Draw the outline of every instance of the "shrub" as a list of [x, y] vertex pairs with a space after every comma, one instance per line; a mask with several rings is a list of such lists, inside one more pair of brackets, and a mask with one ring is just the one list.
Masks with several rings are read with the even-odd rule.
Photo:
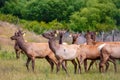
[[6, 14], [0, 14], [0, 20], [12, 23], [17, 24], [19, 22], [19, 18], [15, 16], [13, 16], [9, 14], [5, 15]]
[[28, 31], [32, 31], [38, 34], [40, 34], [44, 32], [45, 28], [41, 26], [39, 22], [35, 21], [26, 21], [28, 22], [24, 22], [23, 25], [24, 28], [30, 30]]

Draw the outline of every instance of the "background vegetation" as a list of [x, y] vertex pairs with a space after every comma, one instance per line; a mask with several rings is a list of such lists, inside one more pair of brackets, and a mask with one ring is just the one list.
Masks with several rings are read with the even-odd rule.
[[[92, 70], [86, 73], [85, 73], [82, 65], [82, 74], [74, 74], [73, 71], [73, 65], [70, 63], [68, 63], [68, 67], [67, 69], [70, 74], [68, 77], [62, 69], [58, 74], [55, 73], [56, 69], [55, 68], [53, 73], [50, 72], [50, 65], [43, 59], [38, 59], [36, 60], [35, 69], [35, 73], [31, 72], [33, 71], [27, 72], [25, 65], [26, 61], [26, 56], [23, 54], [19, 60], [16, 60], [15, 52], [13, 48], [14, 44], [14, 40], [13, 43], [10, 39], [10, 36], [12, 36], [19, 26], [30, 31], [32, 31], [32, 34], [27, 31], [25, 39], [30, 42], [43, 42], [47, 41], [40, 36], [39, 36], [33, 33], [34, 32], [38, 34], [40, 34], [44, 32], [44, 31], [56, 29], [66, 29], [71, 30], [77, 32], [85, 31], [89, 30], [94, 31], [109, 31], [113, 29], [120, 29], [120, 0], [0, 0], [0, 63], [1, 63], [0, 68], [0, 80], [52, 80], [97, 80], [118, 80], [120, 77], [120, 66], [117, 61], [117, 63], [118, 73], [114, 73], [113, 65], [110, 64], [110, 67], [107, 73], [102, 74], [98, 72], [98, 68], [95, 67], [97, 66], [93, 66]], [[5, 22], [13, 23], [13, 24], [10, 25]]]
[[[97, 69], [94, 65], [92, 68], [89, 72], [85, 73], [84, 70], [83, 65], [82, 68], [82, 74], [74, 74], [74, 69], [72, 64], [70, 63], [72, 62], [68, 62], [68, 66], [67, 70], [68, 70], [70, 76], [67, 76], [63, 70], [61, 69], [59, 73], [57, 75], [56, 72], [56, 67], [54, 67], [54, 71], [52, 74], [50, 71], [50, 66], [46, 60], [44, 59], [36, 59], [35, 69], [35, 73], [32, 72], [32, 69], [29, 73], [27, 70], [25, 66], [26, 61], [26, 57], [22, 58], [18, 60], [15, 59], [15, 55], [11, 53], [7, 53], [9, 54], [13, 56], [14, 56], [14, 57], [6, 59], [0, 59], [1, 66], [0, 67], [0, 80], [17, 80], [15, 79], [20, 80], [97, 80], [95, 79], [100, 80], [119, 80], [120, 76], [119, 77], [120, 73], [120, 65], [117, 65], [118, 71], [119, 72], [115, 73], [114, 74], [113, 65], [110, 65], [110, 67], [107, 73], [102, 74], [98, 72], [98, 67]], [[31, 65], [30, 63], [30, 67], [31, 69]], [[0, 53], [1, 55], [1, 51]]]
[[[109, 31], [113, 29], [119, 29], [120, 25], [120, 0], [1, 0], [0, 3], [1, 4], [0, 9], [1, 15], [6, 14], [3, 16], [8, 16], [4, 19], [7, 21], [10, 20], [10, 22], [12, 21], [13, 23], [22, 24], [23, 27], [35, 32], [39, 34], [45, 31], [45, 30], [54, 29], [68, 29], [77, 32], [85, 31], [89, 30], [94, 31]], [[3, 19], [0, 18], [2, 21]], [[4, 17], [2, 16], [0, 16], [0, 17]], [[13, 18], [11, 17], [12, 15], [13, 17]], [[7, 15], [9, 14], [10, 16]]]

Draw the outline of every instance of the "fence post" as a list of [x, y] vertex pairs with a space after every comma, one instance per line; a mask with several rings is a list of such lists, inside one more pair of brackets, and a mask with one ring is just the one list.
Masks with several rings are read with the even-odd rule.
[[112, 40], [114, 43], [114, 30], [112, 30]]
[[102, 33], [102, 41], [104, 41], [104, 30]]

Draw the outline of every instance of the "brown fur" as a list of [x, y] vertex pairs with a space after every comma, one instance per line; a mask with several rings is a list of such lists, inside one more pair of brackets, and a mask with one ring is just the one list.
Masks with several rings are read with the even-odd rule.
[[15, 42], [14, 49], [16, 53], [16, 58], [19, 59], [20, 57], [20, 53], [24, 54], [24, 51], [22, 51], [16, 41]]
[[93, 45], [96, 40], [96, 33], [94, 32], [89, 32], [89, 31], [85, 34], [86, 42], [88, 45]]
[[46, 58], [51, 65], [53, 71], [53, 65], [52, 67], [53, 63], [52, 64], [51, 59], [57, 66], [58, 62], [55, 56], [51, 50], [49, 48], [48, 43], [37, 43], [25, 42], [23, 38], [23, 34], [20, 30], [14, 34], [15, 35], [11, 37], [12, 40], [16, 40], [17, 43], [19, 47], [23, 52], [24, 50], [24, 52], [28, 58], [26, 64], [27, 69], [29, 70], [28, 64], [29, 66], [30, 61], [32, 61], [32, 68], [34, 72], [35, 58]]
[[[59, 36], [59, 44], [63, 44], [63, 35], [68, 31], [64, 30], [56, 30], [55, 33], [57, 33]], [[73, 60], [71, 61], [74, 66], [74, 73], [76, 73], [77, 68], [77, 64], [75, 60]], [[67, 61], [63, 61], [62, 66], [63, 70], [65, 65], [66, 69], [67, 67]], [[72, 39], [76, 40], [74, 39], [77, 35], [76, 34], [72, 36], [75, 37]], [[74, 41], [73, 44], [75, 43]]]
[[[107, 44], [111, 44], [114, 42], [95, 42], [95, 44], [93, 45], [80, 45], [80, 55], [82, 59], [81, 58], [81, 63], [83, 63], [84, 61], [85, 71], [87, 71], [87, 60], [92, 60], [88, 69], [89, 70], [92, 65], [96, 60], [100, 60], [100, 55], [101, 57], [100, 52], [98, 48], [100, 45], [106, 43]], [[110, 58], [109, 57], [107, 62], [106, 60], [105, 66], [106, 64], [106, 72], [109, 66], [109, 64], [108, 61], [109, 61], [113, 63], [114, 64], [114, 68], [116, 72], [116, 64], [114, 59]], [[117, 44], [117, 43], [116, 42], [116, 44]]]
[[[103, 48], [101, 50], [101, 54], [100, 58], [101, 56], [100, 67], [100, 72], [104, 72], [104, 64], [111, 58], [114, 62], [116, 58], [117, 59], [120, 59], [120, 42], [110, 42], [108, 43], [104, 43], [107, 45], [103, 46]], [[116, 67], [114, 67], [116, 73], [117, 70]], [[116, 65], [116, 63], [113, 64]]]
[[[96, 33], [94, 32], [90, 32], [88, 31], [85, 35], [86, 39], [86, 43], [89, 45], [96, 45], [97, 46], [103, 44], [105, 42], [96, 42]], [[95, 63], [96, 67], [97, 67], [97, 63], [94, 62], [96, 62], [96, 59], [92, 60], [91, 61], [89, 66], [87, 70], [87, 58], [84, 62], [84, 67], [86, 72], [88, 70], [89, 71], [92, 65]], [[106, 72], [108, 68], [109, 67], [109, 63], [106, 63]], [[96, 58], [98, 54], [96, 52]], [[100, 55], [99, 54], [99, 56], [100, 56]], [[98, 61], [98, 58], [97, 59]]]
[[79, 48], [80, 52], [81, 53], [79, 53], [81, 57], [81, 65], [84, 61], [84, 66], [86, 72], [87, 70], [87, 60], [98, 60], [100, 58], [100, 54], [98, 49], [96, 48], [99, 46], [89, 45], [80, 45], [80, 50]]
[[[78, 57], [77, 51], [76, 53], [74, 51], [76, 51], [79, 46], [80, 45], [74, 45], [76, 44], [72, 45], [62, 45], [61, 43], [61, 45], [55, 42], [55, 33], [53, 32], [47, 32], [49, 33], [44, 33], [43, 36], [44, 37], [48, 39], [49, 41], [49, 45], [50, 49], [54, 52], [58, 60], [59, 60], [58, 69], [57, 71], [59, 71], [61, 63], [64, 61], [69, 61], [67, 60], [73, 61], [74, 64], [74, 62], [76, 57]], [[64, 69], [68, 75], [68, 73], [66, 67], [64, 67]], [[70, 50], [67, 49], [69, 49], [72, 48], [73, 51], [72, 51], [73, 52], [75, 53], [72, 53], [71, 52]], [[67, 57], [68, 52], [70, 52], [69, 54]], [[73, 56], [72, 57], [73, 54], [75, 55]], [[81, 58], [76, 58], [79, 59]], [[80, 64], [80, 59], [79, 62]]]

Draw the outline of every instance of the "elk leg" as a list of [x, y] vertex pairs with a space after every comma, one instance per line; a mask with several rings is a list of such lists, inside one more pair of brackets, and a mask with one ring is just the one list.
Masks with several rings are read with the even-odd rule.
[[88, 72], [93, 64], [94, 62], [95, 64], [95, 60], [92, 60], [90, 63], [89, 67], [88, 68]]
[[80, 75], [81, 71], [80, 60], [79, 56], [77, 59], [78, 65], [78, 72]]
[[84, 64], [85, 56], [79, 56], [78, 59], [79, 57], [80, 64], [80, 66], [83, 62]]
[[102, 74], [103, 69], [103, 65], [101, 60], [99, 64], [99, 70]]
[[32, 58], [32, 68], [33, 72], [34, 72], [35, 60], [35, 58]]
[[60, 65], [61, 63], [59, 59], [57, 66], [57, 72], [55, 73], [58, 73], [60, 69]]
[[27, 69], [29, 72], [29, 63], [31, 60], [31, 58], [28, 58], [26, 64]]
[[110, 59], [108, 60], [114, 64], [114, 69], [116, 73], [117, 71], [116, 63], [115, 59], [108, 58]]
[[62, 64], [62, 69], [64, 69], [64, 65], [67, 69], [67, 61], [63, 61]]
[[74, 66], [74, 72], [76, 75], [77, 65], [77, 64], [75, 60], [76, 59], [72, 60], [72, 62]]
[[19, 59], [20, 57], [20, 50], [15, 50], [16, 54], [16, 58]]
[[51, 59], [47, 56], [48, 57], [45, 57], [48, 62], [51, 66], [51, 72], [53, 72], [54, 66], [54, 64]]
[[84, 62], [84, 67], [86, 73], [87, 71], [87, 59], [85, 59]]
[[106, 64], [106, 63], [109, 58], [110, 57], [106, 54], [103, 54], [105, 55], [101, 57], [100, 65], [100, 69], [99, 67], [100, 72], [104, 72], [104, 64]]
[[[63, 65], [63, 68], [65, 71], [67, 75], [68, 73], [65, 65]], [[64, 63], [63, 62], [62, 58], [60, 61], [60, 64]]]
[[24, 51], [21, 50], [21, 53], [24, 54]]
[[[56, 74], [59, 70], [59, 63], [55, 56], [53, 55], [48, 55], [49, 59], [53, 61], [51, 62], [54, 62], [56, 65], [56, 69], [57, 67]], [[54, 65], [53, 64], [53, 66], [54, 66]]]
[[97, 61], [94, 62], [96, 67], [97, 69], [98, 67]]
[[108, 60], [105, 65], [106, 65], [105, 73], [106, 71], [107, 73], [107, 71], [109, 67], [109, 65]]
[[81, 65], [84, 61], [85, 60], [85, 56], [84, 55], [80, 55], [77, 57], [78, 65], [78, 72], [81, 73]]

